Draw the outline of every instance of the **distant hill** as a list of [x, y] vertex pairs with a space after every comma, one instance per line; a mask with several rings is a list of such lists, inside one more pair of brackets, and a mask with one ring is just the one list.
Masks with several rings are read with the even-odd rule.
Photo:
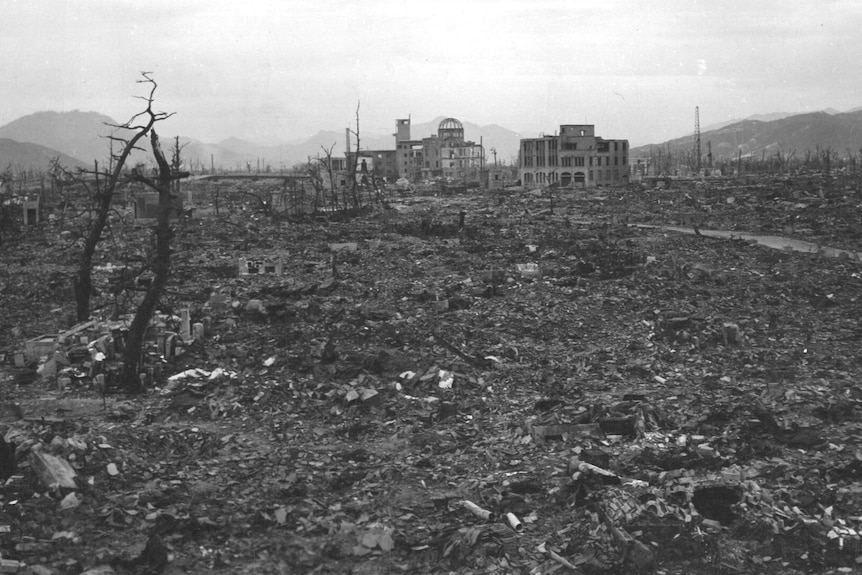
[[[228, 138], [215, 144], [204, 144], [197, 142], [184, 150], [184, 156], [192, 159], [192, 164], [209, 165], [212, 153], [212, 161], [216, 166], [233, 167], [243, 167], [248, 161], [255, 168], [259, 158], [263, 166], [268, 165], [277, 170], [282, 166], [288, 167], [305, 162], [310, 158], [325, 154], [324, 150], [332, 150], [333, 157], [344, 156], [347, 135], [342, 131], [322, 130], [306, 140], [276, 145], [264, 145], [237, 138]], [[467, 122], [462, 122], [465, 130], [465, 139], [484, 143], [487, 162], [493, 162], [492, 148], [496, 148], [498, 161], [508, 161], [517, 156], [520, 140], [524, 136], [497, 125], [480, 126]], [[367, 150], [395, 150], [394, 134], [364, 133], [360, 132], [360, 148]], [[420, 139], [436, 134], [440, 122], [445, 118], [441, 116], [433, 121], [411, 125], [411, 138]], [[351, 149], [356, 144], [355, 136], [351, 134]], [[393, 133], [395, 128], [393, 119]]]
[[[702, 133], [707, 131], [716, 130], [746, 120], [756, 120], [766, 122], [782, 119], [792, 116], [803, 114], [798, 112], [777, 112], [773, 113], [756, 114], [743, 118], [733, 119], [708, 125], [702, 128]], [[842, 113], [834, 108], [827, 108], [819, 111], [832, 115]], [[862, 108], [858, 108], [847, 111], [850, 112], [862, 110]]]
[[796, 113], [778, 112], [777, 113], [761, 114], [757, 114], [744, 118], [736, 118], [721, 122], [711, 124], [702, 128], [702, 134], [708, 131], [718, 130], [725, 127], [747, 120], [756, 120], [765, 122], [775, 120], [782, 119], [791, 116], [796, 115]]
[[[331, 148], [334, 156], [343, 156], [345, 152], [345, 131], [323, 130], [305, 140], [266, 145], [232, 137], [216, 143], [205, 143], [192, 138], [181, 137], [181, 142], [185, 147], [182, 154], [193, 172], [207, 167], [243, 168], [247, 165], [257, 168], [259, 162], [262, 169], [268, 166], [275, 170], [290, 167], [322, 154]], [[28, 115], [0, 127], [0, 137], [49, 147], [78, 160], [89, 167], [97, 160], [104, 165], [110, 153], [110, 142], [107, 137], [114, 130], [107, 124], [118, 124], [112, 118], [95, 112], [72, 111], [68, 112], [40, 112]], [[522, 135], [494, 124], [481, 126], [464, 121], [465, 139], [485, 144], [487, 162], [493, 162], [492, 148], [496, 149], [498, 161], [509, 161], [516, 157]], [[395, 117], [391, 134], [360, 133], [362, 150], [395, 150]], [[411, 138], [419, 139], [436, 134], [440, 122], [446, 118], [442, 116], [428, 122], [411, 125]], [[136, 151], [130, 159], [130, 164], [141, 162], [151, 164], [152, 158], [145, 142], [141, 142], [142, 151]], [[174, 137], [160, 132], [166, 152]], [[355, 146], [355, 137], [350, 140]]]
[[94, 160], [107, 161], [110, 153], [110, 144], [107, 138], [113, 130], [105, 123], [117, 123], [109, 117], [95, 112], [84, 112], [80, 111], [62, 112], [45, 111], [24, 116], [0, 127], [0, 138], [7, 138], [21, 142], [28, 142], [48, 147], [63, 153], [91, 166]]
[[[770, 121], [744, 120], [716, 129], [701, 132], [701, 146], [704, 157], [707, 152], [707, 143], [710, 142], [714, 159], [736, 157], [740, 152], [744, 155], [773, 154], [779, 151], [788, 156], [795, 152], [797, 157], [808, 151], [830, 148], [840, 156], [846, 157], [849, 151], [858, 156], [862, 147], [862, 110], [852, 112], [838, 113], [821, 112], [793, 115]], [[651, 144], [630, 149], [632, 157], [648, 156], [653, 150], [670, 148], [672, 152], [688, 152], [694, 148], [694, 135], [689, 135], [659, 144]]]
[[14, 172], [20, 169], [27, 170], [34, 170], [38, 172], [47, 172], [50, 167], [51, 160], [57, 158], [64, 167], [71, 168], [85, 167], [83, 163], [78, 160], [51, 148], [27, 142], [20, 142], [7, 138], [0, 138], [0, 171], [5, 171], [8, 167]]

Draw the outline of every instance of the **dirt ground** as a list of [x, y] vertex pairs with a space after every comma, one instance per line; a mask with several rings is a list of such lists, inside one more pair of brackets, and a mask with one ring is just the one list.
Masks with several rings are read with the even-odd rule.
[[[199, 181], [191, 190], [201, 215], [177, 228], [171, 286], [161, 308], [168, 328], [184, 308], [207, 332], [167, 360], [151, 347], [152, 368], [146, 394], [129, 397], [117, 389], [95, 390], [85, 355], [56, 375], [14, 365], [25, 340], [71, 327], [75, 221], [45, 222], [26, 230], [1, 246], [0, 423], [9, 474], [0, 496], [0, 544], [4, 573], [355, 573], [674, 573], [853, 573], [862, 568], [862, 439], [860, 435], [862, 264], [858, 259], [772, 249], [735, 238], [717, 240], [698, 231], [712, 229], [779, 235], [848, 250], [862, 249], [859, 182], [800, 176], [692, 183], [666, 190], [615, 189], [569, 192], [510, 190], [444, 196], [391, 193], [387, 206], [346, 221], [273, 222], [249, 209], [208, 209], [211, 189]], [[115, 218], [98, 265], [127, 265], [148, 247], [150, 229]], [[74, 487], [47, 486], [35, 470], [36, 453], [66, 460], [77, 475]], [[112, 288], [104, 271], [95, 315], [106, 321], [129, 306], [129, 293]], [[281, 264], [280, 273], [240, 275], [239, 259]], [[691, 233], [668, 231], [663, 225], [691, 227]]]

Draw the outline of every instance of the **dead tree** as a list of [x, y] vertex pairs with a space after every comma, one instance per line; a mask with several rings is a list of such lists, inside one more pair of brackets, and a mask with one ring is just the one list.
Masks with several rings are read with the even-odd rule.
[[[189, 172], [180, 172], [173, 169], [162, 151], [157, 133], [152, 127], [149, 129], [152, 152], [158, 168], [155, 180], [138, 171], [133, 174], [133, 180], [140, 182], [158, 192], [159, 198], [157, 212], [155, 235], [155, 252], [152, 259], [151, 269], [153, 277], [138, 307], [129, 329], [125, 344], [121, 377], [121, 385], [130, 393], [140, 393], [144, 388], [139, 375], [141, 371], [143, 341], [156, 307], [165, 290], [170, 272], [171, 242], [173, 235], [170, 218], [175, 207], [175, 197], [172, 191], [174, 182], [189, 176]], [[175, 165], [181, 165], [178, 160], [179, 150], [175, 150]]]
[[[181, 144], [180, 145], [179, 136], [175, 136], [174, 141], [174, 145], [171, 151], [171, 159], [170, 166], [174, 174], [180, 173], [183, 162], [181, 156], [182, 151], [187, 145], [187, 143]], [[179, 197], [181, 193], [181, 179], [178, 178], [173, 181], [173, 188], [172, 193], [177, 197]]]
[[303, 169], [304, 173], [308, 178], [314, 193], [311, 209], [313, 214], [316, 214], [325, 203], [325, 198], [326, 194], [323, 177], [322, 166], [322, 161], [319, 157], [315, 158], [308, 156], [307, 161]]
[[322, 147], [325, 154], [325, 166], [324, 164], [329, 181], [329, 188], [331, 199], [330, 201], [332, 209], [337, 210], [339, 206], [338, 193], [336, 178], [337, 175], [333, 165], [332, 154], [335, 144], [333, 144], [327, 149]]
[[[336, 212], [339, 208], [338, 192], [336, 183], [337, 175], [333, 163], [332, 154], [335, 144], [332, 144], [328, 149], [321, 145], [324, 155], [323, 157], [318, 156], [317, 162], [321, 180], [325, 184], [328, 177], [328, 191], [330, 196], [328, 203], [331, 208]], [[324, 187], [324, 195], [327, 191]]]
[[307, 161], [298, 172], [308, 177], [310, 185], [314, 191], [315, 195], [312, 201], [312, 213], [317, 213], [321, 208], [328, 207], [334, 211], [339, 210], [339, 204], [336, 186], [336, 172], [332, 157], [332, 153], [335, 143], [328, 148], [321, 146], [323, 156], [318, 153], [316, 157], [307, 156]]
[[358, 171], [360, 147], [360, 136], [359, 115], [360, 103], [358, 101], [356, 111], [356, 130], [351, 132], [356, 136], [356, 148], [352, 160], [352, 165], [349, 171], [352, 178], [351, 186], [352, 200], [354, 209], [358, 210], [361, 204], [361, 200], [359, 188]]
[[[11, 199], [11, 187], [13, 178], [10, 164], [0, 175], [0, 246], [3, 245], [5, 233], [12, 229], [15, 221], [12, 213], [13, 203], [6, 200]], [[9, 198], [5, 197], [8, 189]]]
[[[121, 152], [112, 155], [112, 167], [110, 171], [99, 174], [98, 163], [92, 172], [83, 171], [78, 175], [94, 177], [93, 185], [95, 189], [89, 188], [88, 177], [82, 177], [78, 180], [86, 187], [94, 199], [93, 215], [85, 235], [84, 244], [73, 279], [76, 303], [76, 314], [78, 321], [86, 321], [90, 314], [90, 301], [93, 293], [92, 276], [93, 259], [106, 225], [117, 186], [121, 182], [125, 163], [132, 151], [136, 149], [139, 141], [151, 131], [156, 122], [161, 121], [174, 114], [152, 111], [154, 96], [157, 85], [148, 72], [142, 72], [143, 79], [136, 82], [150, 85], [149, 95], [138, 97], [146, 102], [146, 109], [123, 124], [109, 126], [121, 130], [134, 132], [130, 137], [110, 136], [111, 142], [115, 141], [121, 144]], [[139, 119], [143, 119], [143, 123], [135, 124]]]

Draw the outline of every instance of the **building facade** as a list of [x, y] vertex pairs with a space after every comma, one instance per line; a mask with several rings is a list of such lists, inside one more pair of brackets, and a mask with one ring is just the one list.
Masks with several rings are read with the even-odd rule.
[[628, 140], [609, 140], [595, 136], [595, 125], [584, 124], [582, 125], [561, 125], [558, 135], [524, 139], [520, 140], [519, 159], [519, 177], [523, 186], [544, 186], [555, 184], [564, 188], [585, 188], [603, 185], [615, 185], [626, 184], [629, 180], [628, 157]]
[[397, 130], [395, 135], [396, 139], [396, 161], [398, 176], [413, 181], [417, 181], [421, 176], [421, 170], [424, 158], [422, 140], [412, 140], [410, 132], [411, 123], [411, 119], [397, 119], [396, 124]]
[[[357, 172], [360, 174], [368, 174], [372, 175], [376, 178], [384, 178], [389, 182], [395, 182], [399, 177], [396, 165], [396, 150], [360, 150], [357, 165]], [[355, 151], [351, 151], [346, 154], [345, 163], [347, 171], [352, 170]]]
[[495, 165], [486, 167], [483, 173], [482, 186], [487, 189], [492, 190], [499, 190], [511, 185], [515, 184], [518, 174], [517, 169], [513, 166], [500, 166]]
[[477, 182], [481, 180], [484, 163], [484, 151], [482, 145], [465, 139], [463, 125], [457, 119], [447, 118], [439, 124], [437, 134], [418, 140], [410, 139], [410, 119], [396, 119], [396, 161], [399, 175], [412, 181], [441, 179], [450, 182]]

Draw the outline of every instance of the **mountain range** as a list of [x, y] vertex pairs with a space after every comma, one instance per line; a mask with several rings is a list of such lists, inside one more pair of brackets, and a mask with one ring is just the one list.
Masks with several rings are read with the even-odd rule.
[[14, 171], [20, 168], [31, 169], [38, 173], [44, 173], [49, 170], [52, 160], [58, 159], [62, 166], [68, 169], [82, 168], [86, 166], [77, 159], [47, 147], [27, 142], [21, 142], [7, 138], [0, 138], [0, 173], [8, 168]]
[[[862, 151], [862, 108], [855, 108], [847, 112], [837, 112], [833, 110], [799, 114], [777, 114], [777, 119], [765, 120], [750, 118], [701, 132], [701, 150], [705, 157], [710, 146], [714, 159], [734, 158], [738, 155], [773, 155], [779, 152], [788, 157], [793, 154], [800, 156], [809, 151], [831, 148], [839, 157], [858, 156]], [[629, 154], [633, 157], [645, 157], [657, 151], [670, 149], [672, 153], [688, 152], [694, 148], [695, 142], [694, 133], [659, 144], [652, 144], [632, 148]]]
[[[103, 165], [109, 160], [111, 141], [108, 136], [125, 135], [114, 127], [119, 124], [110, 117], [94, 112], [71, 111], [67, 112], [39, 112], [22, 117], [0, 127], [0, 139], [9, 139], [9, 143], [0, 148], [0, 169], [8, 165], [41, 168], [47, 167], [46, 151], [35, 151], [34, 144], [48, 149], [48, 158], [59, 156], [66, 167], [91, 166], [95, 160]], [[246, 165], [263, 168], [269, 166], [275, 170], [291, 167], [331, 150], [332, 156], [343, 156], [346, 143], [346, 132], [321, 131], [306, 140], [276, 144], [261, 144], [233, 137], [214, 143], [205, 143], [197, 139], [180, 136], [179, 141], [183, 148], [182, 155], [189, 163], [192, 171], [211, 166], [243, 169]], [[493, 161], [490, 150], [494, 147], [499, 161], [515, 162], [521, 138], [528, 137], [495, 125], [480, 126], [464, 121], [465, 139], [482, 142], [488, 152], [488, 161]], [[366, 134], [360, 133], [360, 147], [367, 150], [395, 150], [394, 135]], [[411, 125], [411, 138], [418, 139], [435, 134], [443, 116], [428, 122]], [[141, 141], [139, 148], [130, 157], [129, 164], [152, 163], [148, 142]], [[157, 124], [165, 150], [174, 145], [173, 138], [170, 142]], [[355, 136], [352, 136], [351, 147], [355, 146]], [[12, 141], [21, 143], [17, 149]]]
[[[802, 154], [809, 150], [830, 148], [842, 156], [859, 154], [862, 147], [862, 107], [845, 112], [830, 110], [802, 114], [780, 113], [758, 115], [707, 126], [701, 133], [702, 151], [705, 156], [710, 145], [714, 159], [754, 154], [793, 153]], [[110, 135], [123, 135], [112, 118], [96, 112], [56, 112], [46, 111], [24, 116], [0, 127], [0, 171], [7, 167], [46, 170], [52, 158], [59, 158], [63, 165], [70, 168], [90, 166], [97, 160], [102, 166], [108, 162], [111, 146]], [[223, 168], [268, 167], [274, 170], [291, 167], [331, 150], [334, 156], [344, 156], [346, 132], [321, 131], [305, 140], [274, 144], [257, 143], [237, 138], [228, 138], [214, 144], [181, 136], [182, 155], [193, 172], [212, 165]], [[494, 159], [491, 150], [495, 149], [498, 162], [516, 163], [520, 139], [537, 134], [520, 134], [495, 124], [481, 126], [463, 121], [466, 139], [484, 143], [489, 164]], [[658, 149], [687, 152], [694, 147], [694, 135], [691, 134], [665, 142], [631, 148], [630, 157], [647, 156]], [[394, 135], [361, 134], [360, 148], [370, 150], [393, 150], [395, 145]], [[436, 134], [442, 116], [430, 121], [411, 125], [411, 138], [416, 140]], [[148, 142], [140, 142], [142, 149], [133, 152], [128, 163], [152, 163]], [[161, 133], [165, 149], [174, 146], [173, 137]]]

